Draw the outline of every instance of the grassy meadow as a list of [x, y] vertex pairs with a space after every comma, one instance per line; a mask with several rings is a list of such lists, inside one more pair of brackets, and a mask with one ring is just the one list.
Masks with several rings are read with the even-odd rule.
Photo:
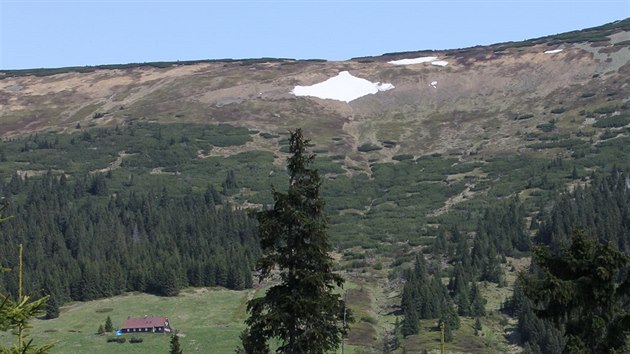
[[[164, 316], [168, 318], [173, 328], [180, 332], [180, 342], [185, 353], [232, 353], [239, 342], [239, 335], [244, 327], [245, 311], [247, 297], [253, 290], [239, 291], [199, 288], [185, 290], [177, 297], [161, 297], [145, 294], [128, 294], [111, 298], [87, 302], [75, 302], [62, 307], [59, 318], [50, 320], [36, 320], [32, 322], [33, 327], [29, 332], [35, 343], [56, 343], [53, 352], [66, 354], [79, 353], [97, 354], [102, 353], [167, 353], [170, 347], [170, 336], [166, 334], [125, 334], [126, 343], [106, 342], [113, 334], [97, 335], [97, 328], [110, 316], [115, 328], [120, 328], [128, 316], [141, 317], [145, 315]], [[17, 337], [7, 332], [0, 332], [0, 340], [5, 343], [16, 340]], [[132, 337], [143, 338], [143, 343], [129, 343]]]
[[[33, 339], [35, 344], [56, 343], [51, 353], [68, 354], [80, 354], [84, 353], [97, 354], [124, 353], [143, 354], [168, 353], [170, 346], [170, 334], [150, 333], [124, 334], [125, 343], [107, 342], [108, 338], [115, 336], [111, 333], [101, 335], [97, 334], [98, 325], [104, 325], [107, 316], [111, 317], [114, 328], [121, 328], [128, 316], [141, 317], [145, 315], [164, 316], [168, 318], [173, 328], [178, 331], [184, 353], [234, 353], [235, 349], [240, 343], [239, 335], [245, 327], [243, 323], [246, 317], [246, 304], [249, 296], [256, 296], [256, 290], [233, 291], [222, 288], [188, 288], [175, 297], [162, 297], [141, 293], [130, 293], [115, 297], [87, 302], [75, 302], [62, 306], [59, 318], [48, 320], [36, 319], [31, 322], [32, 327], [28, 332], [29, 338]], [[12, 344], [17, 340], [17, 336], [9, 332], [0, 332], [0, 342], [4, 344]], [[354, 345], [346, 345], [346, 354], [360, 353]], [[142, 338], [142, 343], [130, 343], [130, 338]]]

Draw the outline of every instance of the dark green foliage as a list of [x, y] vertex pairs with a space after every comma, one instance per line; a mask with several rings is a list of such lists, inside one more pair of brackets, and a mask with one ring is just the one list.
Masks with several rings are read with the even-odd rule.
[[591, 188], [578, 188], [570, 193], [560, 195], [552, 202], [555, 207], [544, 212], [539, 215], [540, 226], [536, 238], [539, 243], [548, 244], [555, 253], [569, 245], [575, 227], [580, 227], [603, 243], [611, 243], [624, 252], [630, 251], [630, 224], [628, 220], [630, 213], [630, 200], [627, 189], [628, 173], [615, 168], [605, 177], [592, 176]]
[[104, 327], [105, 332], [111, 332], [114, 330], [112, 321], [110, 316], [107, 316], [104, 326]]
[[267, 139], [277, 138], [280, 136], [265, 132], [260, 132], [259, 135], [264, 138]]
[[[34, 345], [32, 339], [25, 341], [28, 334], [23, 332], [29, 325], [31, 319], [44, 314], [49, 296], [45, 296], [38, 299], [32, 300], [30, 296], [23, 295], [22, 288], [18, 290], [17, 301], [13, 301], [11, 295], [0, 293], [0, 331], [6, 331], [10, 330], [19, 334], [17, 344], [9, 349], [0, 344], [0, 353], [43, 354], [48, 354], [53, 345], [49, 344], [38, 347]], [[11, 218], [3, 215], [7, 205], [4, 201], [0, 201], [0, 224]], [[0, 274], [10, 272], [10, 269], [0, 266]]]
[[[215, 208], [215, 201], [222, 200], [212, 188], [206, 196], [200, 193], [172, 197], [164, 187], [142, 193], [132, 193], [103, 197], [88, 193], [89, 178], [67, 179], [64, 175], [57, 177], [50, 173], [37, 179], [25, 179], [15, 176], [6, 183], [0, 182], [0, 192], [17, 200], [12, 206], [13, 222], [0, 225], [6, 243], [3, 263], [14, 266], [17, 260], [17, 243], [25, 243], [25, 258], [34, 260], [25, 264], [25, 274], [29, 280], [24, 291], [33, 292], [44, 289], [54, 295], [58, 305], [70, 300], [88, 300], [115, 295], [125, 291], [147, 291], [166, 296], [176, 295], [180, 288], [187, 286], [223, 286], [235, 289], [249, 288], [252, 283], [251, 270], [259, 251], [254, 220], [243, 211], [229, 207]], [[15, 293], [18, 278], [11, 274], [1, 279], [0, 287]]]
[[48, 319], [53, 319], [59, 317], [59, 304], [56, 296], [52, 295], [50, 295], [48, 301], [46, 305], [46, 314], [45, 318]]
[[571, 139], [563, 139], [554, 141], [537, 143], [527, 145], [527, 147], [534, 149], [544, 149], [561, 148], [565, 148], [571, 150], [579, 149], [584, 148], [590, 145], [588, 142], [580, 139], [573, 138]]
[[395, 147], [398, 143], [396, 141], [386, 140], [382, 142], [382, 143], [385, 148], [391, 148]]
[[440, 227], [438, 231], [438, 233], [434, 240], [432, 247], [432, 250], [435, 255], [445, 254], [447, 250], [446, 232], [444, 228]]
[[[627, 190], [627, 174], [616, 167], [606, 176], [590, 175], [590, 188], [577, 188], [573, 192], [560, 195], [551, 203], [554, 207], [543, 211], [535, 218], [535, 223], [538, 227], [537, 240], [549, 246], [553, 254], [565, 254], [571, 243], [574, 227], [582, 227], [603, 244], [610, 244], [626, 252], [630, 243], [630, 224], [628, 218], [630, 207], [630, 201]], [[519, 319], [518, 329], [522, 342], [529, 345], [530, 351], [538, 353], [560, 353], [564, 347], [566, 340], [561, 332], [548, 320], [539, 319], [535, 314], [530, 302], [522, 293], [519, 286], [515, 286], [514, 294], [506, 308]], [[568, 350], [578, 350], [575, 346]]]
[[[461, 261], [454, 268], [452, 276], [449, 283], [449, 288], [457, 308], [458, 315], [463, 316], [470, 316], [471, 304], [469, 294], [470, 291], [468, 285], [470, 275], [465, 274]], [[468, 254], [468, 250], [464, 251]]]
[[293, 155], [288, 159], [289, 187], [286, 193], [273, 190], [274, 208], [258, 212], [260, 240], [263, 256], [258, 262], [257, 268], [262, 278], [269, 276], [271, 271], [277, 267], [282, 282], [270, 288], [263, 297], [250, 300], [247, 307], [249, 316], [246, 322], [248, 327], [240, 337], [247, 353], [269, 353], [268, 341], [273, 338], [279, 341], [278, 353], [324, 353], [336, 348], [347, 330], [345, 304], [338, 294], [333, 293], [334, 288], [342, 286], [344, 279], [332, 272], [333, 261], [329, 254], [331, 247], [328, 242], [326, 231], [327, 222], [320, 193], [320, 178], [317, 170], [311, 168], [315, 157], [306, 152], [306, 143], [299, 128], [290, 136], [290, 151]]
[[[487, 208], [479, 222], [477, 228], [477, 236], [473, 245], [473, 250], [476, 245], [483, 246], [482, 243], [487, 242], [493, 245], [495, 249], [499, 254], [506, 255], [514, 255], [520, 252], [525, 252], [529, 251], [531, 244], [530, 236], [528, 235], [525, 223], [526, 212], [524, 204], [517, 197], [513, 197], [506, 201], [499, 202], [496, 206]], [[479, 263], [485, 263], [482, 259], [488, 250], [479, 250], [473, 257], [473, 261], [482, 261]]]
[[90, 186], [88, 192], [93, 195], [102, 196], [103, 196], [107, 195], [108, 191], [107, 184], [106, 185], [105, 175], [98, 173], [91, 178]]
[[552, 109], [550, 112], [550, 113], [555, 114], [560, 114], [565, 112], [567, 110], [563, 107], [559, 107]]
[[539, 129], [544, 132], [550, 132], [556, 129], [555, 122], [556, 121], [548, 121], [550, 122], [540, 124], [536, 126]]
[[377, 151], [382, 149], [382, 147], [378, 146], [368, 143], [367, 143], [358, 147], [357, 150], [360, 152], [366, 152]]
[[402, 333], [405, 335], [417, 334], [419, 328], [418, 319], [431, 319], [442, 318], [448, 321], [448, 326], [453, 329], [459, 327], [459, 319], [455, 310], [447, 289], [442, 283], [439, 274], [430, 274], [427, 268], [427, 264], [422, 255], [417, 255], [415, 260], [413, 269], [408, 271], [405, 277], [406, 279], [401, 298], [401, 306], [404, 316], [402, 323]]
[[624, 349], [626, 342], [625, 330], [630, 326], [630, 313], [625, 301], [630, 288], [630, 282], [624, 270], [630, 263], [627, 255], [614, 249], [610, 244], [602, 245], [581, 231], [576, 231], [572, 237], [570, 247], [554, 255], [546, 246], [536, 247], [532, 262], [539, 271], [533, 275], [520, 277], [525, 295], [534, 303], [534, 311], [538, 316], [552, 320], [557, 327], [563, 329], [567, 342], [564, 353], [607, 353]]
[[405, 308], [403, 313], [404, 319], [402, 323], [401, 329], [401, 333], [406, 337], [406, 336], [418, 334], [420, 325], [416, 309], [413, 307]]
[[134, 344], [138, 343], [142, 343], [144, 339], [136, 337], [131, 337], [129, 341], [129, 343]]
[[400, 161], [409, 160], [413, 160], [414, 156], [410, 154], [399, 154], [401, 155], [396, 155], [392, 157], [393, 160]]
[[625, 114], [623, 115], [619, 115], [606, 118], [602, 118], [593, 123], [593, 127], [600, 128], [607, 128], [622, 127], [630, 124], [630, 115]]
[[151, 282], [148, 283], [147, 287], [147, 291], [153, 293], [164, 296], [175, 296], [179, 294], [180, 288], [178, 276], [175, 270], [162, 267], [158, 266], [156, 270], [156, 274]]
[[514, 120], [524, 120], [532, 118], [535, 115], [531, 114], [519, 114], [514, 116]]
[[475, 330], [475, 334], [478, 335], [480, 335], [479, 334], [483, 328], [479, 317], [476, 317], [475, 320], [475, 324], [474, 322], [473, 329]]
[[447, 324], [446, 319], [440, 319], [439, 323], [444, 323], [444, 341], [448, 343], [453, 341], [453, 328], [449, 325]]
[[600, 137], [601, 140], [606, 140], [611, 139], [615, 137], [620, 134], [622, 133], [618, 131], [616, 131], [606, 130]]
[[470, 289], [470, 303], [471, 301], [470, 315], [476, 317], [485, 316], [485, 306], [487, 301], [481, 294], [478, 286], [476, 282], [472, 282]]
[[107, 342], [110, 343], [117, 343], [121, 344], [126, 343], [126, 339], [127, 338], [118, 336], [116, 337], [111, 337], [107, 338]]
[[183, 349], [182, 349], [179, 341], [179, 337], [177, 333], [175, 333], [171, 336], [170, 347], [170, 354], [183, 354]]
[[597, 114], [610, 114], [616, 111], [618, 107], [614, 106], [604, 106], [596, 109], [593, 112]]
[[97, 334], [101, 335], [105, 333], [105, 330], [103, 325], [101, 324], [100, 324], [97, 330]]

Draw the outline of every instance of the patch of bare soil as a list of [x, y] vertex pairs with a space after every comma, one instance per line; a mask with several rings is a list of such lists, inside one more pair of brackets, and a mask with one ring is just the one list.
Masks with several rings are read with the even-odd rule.
[[125, 151], [119, 151], [118, 156], [109, 166], [105, 168], [92, 171], [91, 172], [92, 174], [97, 173], [106, 173], [113, 170], [120, 168], [122, 162], [125, 157], [134, 155], [135, 154], [130, 154], [123, 152]]
[[[49, 170], [16, 170], [16, 174], [23, 178], [36, 176], [45, 175]], [[62, 174], [65, 172], [62, 170], [50, 170], [51, 172], [55, 174]]]
[[427, 216], [438, 216], [446, 212], [451, 208], [456, 205], [466, 200], [473, 198], [477, 193], [471, 190], [475, 185], [467, 185], [465, 189], [460, 193], [446, 200], [444, 206], [432, 212]]

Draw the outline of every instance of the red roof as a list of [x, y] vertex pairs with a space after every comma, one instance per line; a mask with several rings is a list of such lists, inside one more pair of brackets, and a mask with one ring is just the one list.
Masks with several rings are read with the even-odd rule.
[[169, 327], [168, 319], [164, 317], [147, 317], [141, 318], [128, 318], [121, 329], [142, 328], [165, 327]]

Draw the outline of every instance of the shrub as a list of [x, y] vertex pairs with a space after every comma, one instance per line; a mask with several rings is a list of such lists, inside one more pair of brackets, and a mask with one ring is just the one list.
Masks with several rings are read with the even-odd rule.
[[397, 142], [396, 141], [386, 140], [387, 141], [383, 141], [383, 143], [384, 147], [389, 148], [395, 147], [397, 144]]
[[553, 114], [560, 114], [565, 112], [567, 110], [563, 107], [559, 107], [552, 109], [550, 112]]
[[381, 147], [368, 143], [360, 146], [356, 149], [360, 152], [368, 152], [380, 150], [382, 149]]
[[523, 120], [528, 119], [533, 117], [533, 114], [519, 114], [521, 115], [516, 115], [514, 118], [514, 120]]
[[630, 115], [619, 115], [611, 117], [600, 119], [596, 121], [593, 125], [593, 127], [602, 128], [621, 127], [630, 124]]
[[554, 121], [550, 121], [547, 123], [540, 124], [536, 126], [538, 128], [544, 132], [550, 132], [555, 129], [555, 123]]
[[268, 139], [277, 138], [280, 136], [265, 132], [262, 132], [258, 134], [263, 138]]
[[141, 338], [133, 337], [131, 338], [130, 338], [129, 342], [133, 344], [134, 343], [142, 343], [143, 341], [143, 339]]
[[599, 114], [609, 114], [615, 112], [616, 108], [615, 106], [603, 106], [605, 107], [600, 107], [594, 110], [594, 113]]
[[615, 137], [621, 133], [619, 132], [615, 132], [608, 130], [607, 130], [601, 135], [601, 139], [604, 140], [610, 139]]
[[413, 160], [414, 156], [410, 154], [402, 154], [400, 155], [396, 155], [391, 158], [394, 160], [400, 161], [407, 160]]

